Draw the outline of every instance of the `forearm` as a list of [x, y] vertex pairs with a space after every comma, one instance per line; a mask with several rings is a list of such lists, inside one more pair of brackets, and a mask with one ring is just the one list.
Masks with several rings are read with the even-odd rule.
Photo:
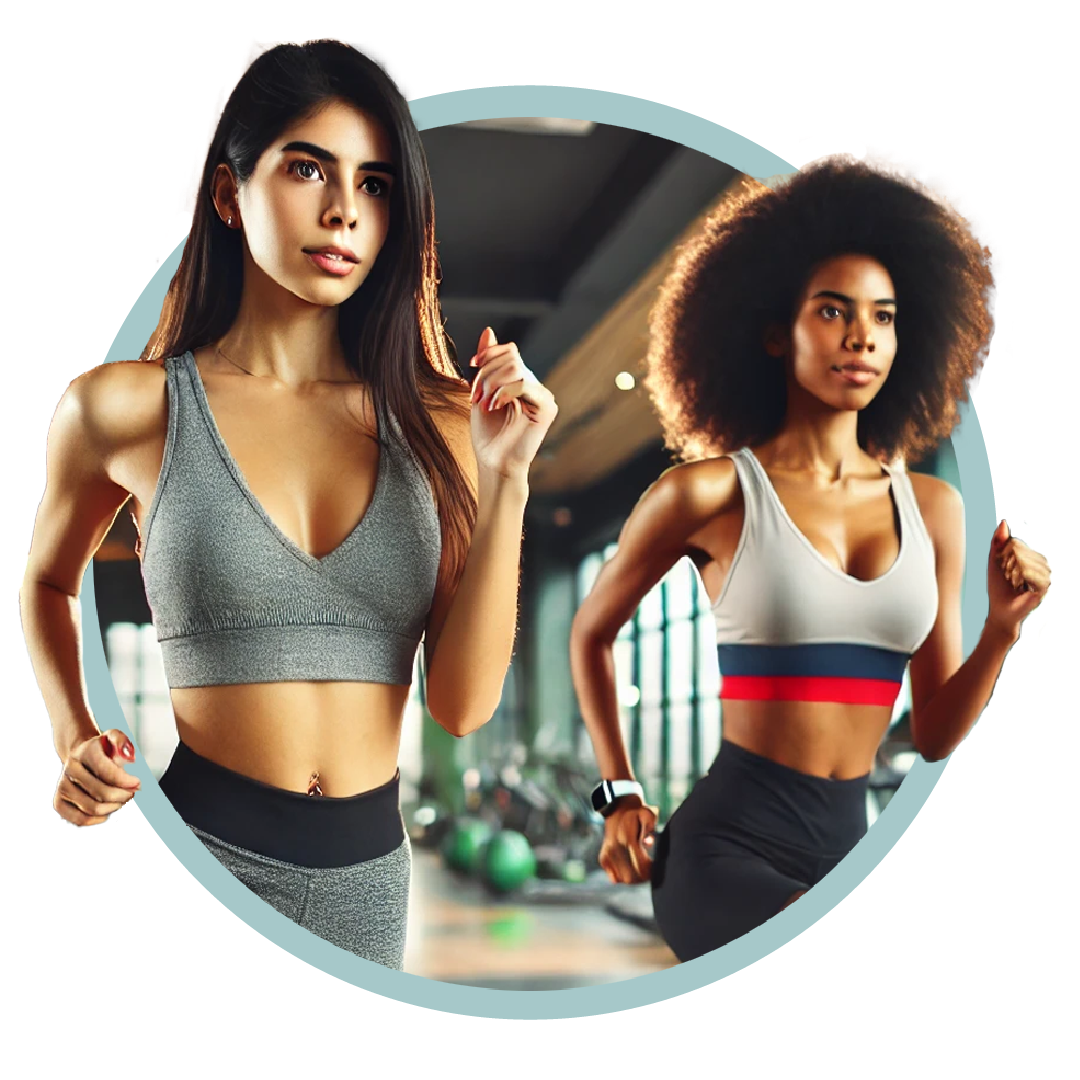
[[591, 740], [601, 777], [605, 779], [633, 779], [634, 775], [620, 727], [613, 645], [575, 621], [571, 634], [570, 645], [572, 677], [583, 719]]
[[513, 649], [517, 616], [519, 570], [524, 511], [528, 495], [527, 479], [479, 473], [477, 517], [464, 567], [429, 663], [426, 687], [429, 710], [437, 721], [454, 735], [463, 735], [485, 724], [497, 708]]
[[937, 761], [949, 755], [963, 740], [974, 725], [990, 699], [1007, 653], [1018, 638], [1018, 630], [1014, 635], [987, 622], [978, 643], [969, 657], [925, 706], [913, 712], [912, 735], [915, 748], [926, 760]]
[[80, 605], [78, 597], [69, 595], [28, 575], [20, 591], [20, 608], [23, 630], [32, 665], [53, 729], [54, 746], [62, 761], [67, 759], [72, 747], [100, 733], [88, 704], [81, 657]]

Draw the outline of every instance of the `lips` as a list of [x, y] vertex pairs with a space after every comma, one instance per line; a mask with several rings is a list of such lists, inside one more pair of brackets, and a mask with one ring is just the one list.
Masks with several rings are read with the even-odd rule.
[[835, 365], [830, 369], [841, 380], [850, 385], [863, 387], [867, 386], [879, 377], [878, 370], [863, 362], [852, 362], [842, 365]]
[[345, 248], [329, 246], [322, 248], [303, 249], [305, 256], [319, 269], [324, 273], [334, 277], [343, 278], [349, 276], [359, 264], [360, 260], [350, 251]]
[[347, 248], [335, 246], [318, 247], [307, 248], [303, 249], [306, 254], [323, 256], [332, 260], [356, 264], [360, 261], [357, 256]]

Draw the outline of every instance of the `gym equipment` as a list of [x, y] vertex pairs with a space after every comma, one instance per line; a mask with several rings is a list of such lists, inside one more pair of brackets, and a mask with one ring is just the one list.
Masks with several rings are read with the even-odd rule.
[[451, 869], [461, 873], [470, 874], [478, 869], [482, 852], [492, 835], [492, 826], [485, 821], [473, 818], [460, 818], [453, 826], [447, 834], [442, 846], [442, 854], [446, 865]]
[[437, 786], [430, 777], [401, 774], [402, 798], [401, 810], [410, 841], [414, 847], [440, 851], [455, 822], [455, 817], [437, 793]]
[[419, 848], [440, 849], [453, 825], [453, 819], [438, 803], [428, 801], [418, 804], [402, 805], [402, 812], [407, 824], [407, 829], [411, 843]]
[[482, 878], [485, 884], [493, 893], [504, 894], [514, 892], [536, 876], [537, 861], [527, 837], [516, 831], [505, 829], [492, 835], [484, 849], [481, 861]]
[[595, 865], [603, 834], [603, 819], [591, 808], [592, 777], [573, 764], [535, 757], [526, 765], [521, 752], [508, 754], [506, 760], [498, 766], [490, 762], [470, 771], [466, 778], [466, 803], [472, 814], [492, 824], [494, 828], [518, 832], [528, 840], [536, 860], [536, 877], [569, 882], [581, 881], [584, 871]]

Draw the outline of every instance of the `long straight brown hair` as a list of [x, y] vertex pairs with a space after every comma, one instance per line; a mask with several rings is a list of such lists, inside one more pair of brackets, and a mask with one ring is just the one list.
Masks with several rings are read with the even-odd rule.
[[339, 336], [349, 369], [370, 388], [381, 426], [388, 409], [398, 421], [404, 438], [430, 480], [438, 509], [442, 534], [441, 578], [455, 584], [463, 567], [476, 514], [476, 500], [467, 479], [432, 418], [432, 409], [468, 414], [465, 385], [449, 356], [438, 303], [439, 269], [435, 243], [433, 197], [423, 146], [404, 97], [381, 67], [354, 48], [337, 41], [324, 40], [273, 47], [252, 62], [229, 97], [212, 140], [202, 174], [192, 225], [179, 266], [170, 284], [157, 327], [139, 359], [160, 364], [165, 359], [218, 341], [238, 315], [243, 282], [242, 235], [221, 222], [212, 199], [213, 176], [219, 163], [229, 165], [239, 185], [249, 180], [261, 155], [280, 133], [330, 100], [346, 101], [380, 121], [390, 138], [399, 174], [392, 185], [388, 234], [377, 261], [363, 284], [339, 309]]

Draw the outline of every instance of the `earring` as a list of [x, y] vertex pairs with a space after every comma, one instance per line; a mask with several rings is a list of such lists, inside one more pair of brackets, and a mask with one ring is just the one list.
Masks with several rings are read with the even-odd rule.
[[233, 221], [233, 217], [229, 216], [226, 223], [228, 227], [232, 228]]

